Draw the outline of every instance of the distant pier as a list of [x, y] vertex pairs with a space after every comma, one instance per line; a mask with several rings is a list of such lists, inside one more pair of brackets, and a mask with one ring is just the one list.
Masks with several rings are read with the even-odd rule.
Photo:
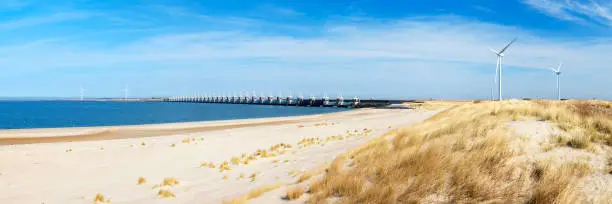
[[396, 104], [402, 104], [406, 102], [414, 102], [414, 100], [392, 100], [370, 99], [363, 100], [356, 97], [349, 99], [345, 99], [342, 97], [335, 98], [323, 97], [322, 98], [312, 97], [307, 98], [301, 97], [296, 97], [296, 98], [289, 96], [286, 97], [278, 96], [220, 96], [180, 97], [174, 97], [164, 98], [163, 101], [168, 102], [199, 103], [239, 104], [262, 105], [290, 106], [311, 107], [327, 107], [350, 108], [381, 107], [385, 107]]

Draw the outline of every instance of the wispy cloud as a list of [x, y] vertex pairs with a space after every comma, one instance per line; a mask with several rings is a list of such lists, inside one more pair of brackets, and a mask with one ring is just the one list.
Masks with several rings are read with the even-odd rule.
[[25, 0], [0, 0], [0, 9], [8, 9], [6, 10], [20, 9], [26, 7], [30, 5], [30, 3]]
[[496, 13], [495, 11], [489, 8], [483, 6], [477, 5], [475, 5], [471, 7], [473, 8], [473, 9], [487, 13], [493, 14]]
[[[612, 74], [607, 65], [612, 63], [612, 38], [571, 39], [542, 36], [521, 28], [494, 24], [453, 16], [427, 16], [379, 22], [374, 19], [363, 19], [359, 21], [331, 21], [322, 26], [311, 26], [305, 28], [316, 31], [318, 35], [298, 36], [285, 33], [254, 32], [255, 28], [281, 27], [285, 24], [243, 17], [209, 16], [174, 7], [164, 7], [165, 15], [175, 15], [182, 18], [199, 19], [209, 23], [235, 21], [231, 27], [208, 27], [194, 31], [176, 30], [160, 33], [154, 32], [105, 46], [89, 46], [89, 41], [76, 41], [64, 40], [60, 43], [46, 40], [0, 48], [0, 65], [6, 73], [28, 70], [36, 71], [66, 69], [92, 69], [129, 75], [130, 70], [135, 70], [131, 80], [141, 79], [142, 86], [164, 88], [155, 85], [156, 81], [177, 84], [175, 89], [187, 90], [188, 94], [192, 94], [195, 87], [210, 87], [214, 91], [239, 90], [240, 86], [252, 88], [273, 87], [277, 82], [296, 87], [307, 87], [311, 90], [344, 89], [343, 93], [363, 96], [369, 93], [398, 95], [387, 87], [422, 87], [411, 96], [452, 97], [479, 97], [488, 96], [493, 77], [495, 56], [488, 51], [488, 47], [498, 48], [516, 36], [520, 40], [508, 50], [504, 65], [510, 70], [525, 70], [543, 73], [538, 75], [507, 76], [508, 95], [534, 97], [548, 93], [543, 80], [549, 72], [548, 68], [563, 60], [566, 65], [564, 79], [566, 93], [574, 96], [605, 95], [603, 88], [612, 86], [609, 81], [596, 79]], [[179, 94], [166, 87], [166, 92], [155, 92], [151, 87], [151, 93]], [[0, 76], [0, 85], [11, 82], [5, 77]], [[203, 83], [218, 83], [208, 86]], [[306, 83], [317, 81], [315, 85]]]
[[581, 23], [594, 23], [599, 25], [603, 25], [608, 27], [612, 27], [612, 1], [592, 0], [522, 0], [523, 3], [536, 9], [545, 14], [559, 19]]
[[304, 15], [304, 13], [296, 11], [296, 10], [289, 8], [280, 7], [272, 5], [264, 5], [266, 6], [261, 6], [260, 9], [263, 13], [272, 14], [283, 16], [299, 16]]
[[0, 30], [12, 30], [26, 27], [37, 26], [42, 24], [55, 23], [76, 20], [85, 19], [94, 15], [93, 13], [81, 12], [62, 12], [60, 13], [55, 13], [50, 15], [42, 16], [28, 17], [20, 19], [8, 21], [0, 22]]

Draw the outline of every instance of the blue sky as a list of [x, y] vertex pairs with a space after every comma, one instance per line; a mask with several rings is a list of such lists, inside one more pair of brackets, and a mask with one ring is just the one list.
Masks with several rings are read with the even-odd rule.
[[1, 97], [73, 97], [79, 95], [79, 87], [84, 87], [88, 97], [120, 97], [124, 86], [129, 86], [131, 96], [140, 97], [249, 92], [271, 94], [336, 95], [365, 97], [473, 99], [490, 97], [495, 71], [495, 57], [487, 48], [499, 49], [512, 38], [518, 37], [517, 43], [510, 48], [504, 59], [504, 97], [556, 98], [555, 75], [548, 69], [563, 60], [562, 91], [563, 97], [612, 99], [612, 69], [612, 1], [584, 0], [571, 1], [541, 0], [494, 1], [482, 0], [401, 1], [397, 0], [327, 1], [318, 0], [306, 1], [121, 1], [117, 0], [103, 1], [36, 1], [0, 0], [0, 92]]

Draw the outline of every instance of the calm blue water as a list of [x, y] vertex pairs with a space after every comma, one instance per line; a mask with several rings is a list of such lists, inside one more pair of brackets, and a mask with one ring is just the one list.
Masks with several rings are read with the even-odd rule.
[[296, 107], [226, 104], [177, 103], [153, 102], [91, 102], [69, 101], [0, 101], [0, 129], [48, 128], [61, 127], [105, 126], [114, 125], [129, 125], [197, 121], [223, 120], [302, 115], [335, 112], [341, 111], [345, 109], [310, 107]]

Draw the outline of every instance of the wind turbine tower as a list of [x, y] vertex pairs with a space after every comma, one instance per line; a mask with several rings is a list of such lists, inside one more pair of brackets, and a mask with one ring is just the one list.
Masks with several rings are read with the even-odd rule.
[[124, 101], [127, 101], [129, 90], [128, 86], [126, 85], [124, 89], [123, 88], [124, 94]]
[[497, 57], [496, 70], [496, 74], [495, 78], [498, 83], [498, 100], [503, 100], [502, 95], [502, 62], [504, 55], [504, 53], [509, 47], [511, 45], [516, 41], [516, 38], [515, 38], [502, 49], [499, 52], [491, 48], [489, 48]]
[[560, 91], [560, 76], [561, 74], [560, 69], [562, 66], [562, 62], [558, 65], [557, 69], [551, 68], [551, 70], [555, 73], [556, 77], [557, 86], [558, 100], [561, 100]]
[[84, 99], [84, 93], [86, 90], [82, 87], [80, 87], [80, 101], [83, 101]]

